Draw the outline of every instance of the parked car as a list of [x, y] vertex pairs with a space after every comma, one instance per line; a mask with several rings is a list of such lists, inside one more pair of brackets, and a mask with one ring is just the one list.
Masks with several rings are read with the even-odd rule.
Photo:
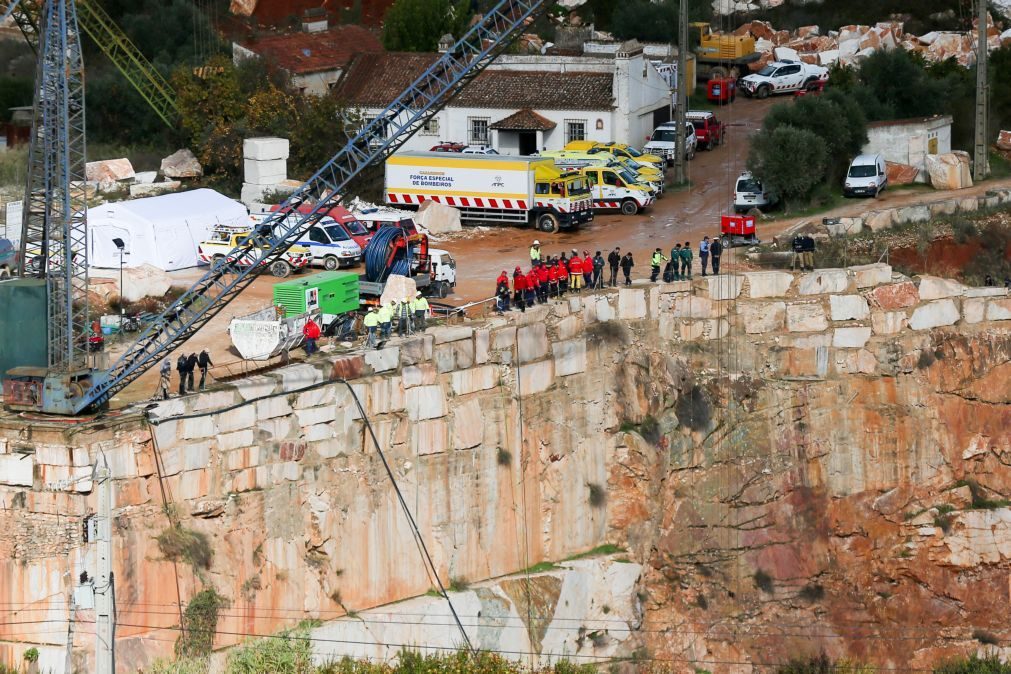
[[857, 196], [861, 195], [875, 197], [887, 187], [887, 173], [884, 158], [879, 154], [866, 154], [858, 156], [852, 160], [844, 184], [844, 197]]
[[441, 141], [440, 143], [430, 148], [430, 151], [435, 152], [452, 152], [456, 153], [463, 152], [467, 146], [462, 143]]
[[[664, 157], [668, 164], [673, 164], [676, 148], [676, 122], [667, 122], [657, 127], [644, 147], [644, 151], [654, 155]], [[685, 134], [685, 155], [688, 160], [694, 158], [697, 145], [697, 138], [695, 130], [691, 123], [686, 123]]]
[[723, 143], [725, 131], [725, 125], [719, 121], [713, 112], [709, 111], [688, 111], [686, 115], [687, 119], [694, 126], [698, 147], [707, 150], [711, 149], [718, 145]]
[[829, 75], [828, 69], [822, 66], [789, 60], [784, 60], [770, 63], [756, 73], [743, 77], [740, 81], [740, 91], [747, 96], [753, 96], [760, 99], [767, 98], [770, 94], [789, 93], [805, 89], [817, 84], [821, 80], [827, 80]]
[[19, 250], [7, 239], [0, 238], [0, 279], [4, 279], [9, 278], [18, 272], [18, 267]]
[[761, 181], [748, 171], [744, 171], [736, 180], [734, 195], [734, 209], [737, 214], [746, 213], [754, 208], [761, 210], [771, 207], [776, 201], [775, 197], [764, 189]]
[[493, 148], [482, 145], [477, 145], [475, 146], [465, 146], [461, 152], [464, 154], [472, 154], [495, 155], [500, 153]]

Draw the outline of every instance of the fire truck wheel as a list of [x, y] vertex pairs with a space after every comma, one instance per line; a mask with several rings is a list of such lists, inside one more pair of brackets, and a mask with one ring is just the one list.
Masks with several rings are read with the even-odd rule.
[[620, 208], [622, 214], [631, 216], [638, 213], [639, 208], [635, 201], [628, 199], [623, 201]]
[[725, 250], [730, 248], [732, 243], [730, 236], [724, 235], [721, 239], [722, 246]]
[[279, 278], [286, 278], [291, 274], [292, 270], [291, 265], [287, 262], [283, 260], [277, 260], [270, 265], [270, 271], [273, 276]]
[[559, 230], [559, 223], [557, 218], [555, 215], [548, 213], [544, 213], [538, 217], [537, 224], [537, 228], [541, 231], [549, 233], [557, 233]]
[[340, 266], [338, 258], [334, 256], [328, 256], [324, 258], [324, 268], [330, 271], [337, 270]]

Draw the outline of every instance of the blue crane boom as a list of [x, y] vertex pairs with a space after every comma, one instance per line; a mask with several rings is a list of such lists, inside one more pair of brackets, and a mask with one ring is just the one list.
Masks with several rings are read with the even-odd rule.
[[[277, 210], [257, 231], [218, 262], [158, 317], [129, 349], [106, 371], [92, 371], [86, 381], [78, 378], [68, 387], [65, 374], [51, 373], [40, 385], [36, 410], [56, 414], [75, 414], [104, 405], [113, 395], [130, 384], [210, 321], [265, 268], [297, 241], [342, 199], [342, 192], [365, 168], [390, 156], [477, 75], [519, 35], [523, 28], [546, 8], [545, 0], [502, 0], [392, 102], [363, 128]], [[310, 206], [298, 219], [284, 215], [298, 212], [301, 206]], [[251, 256], [265, 264], [241, 264]], [[16, 409], [31, 408], [12, 404], [7, 404]]]

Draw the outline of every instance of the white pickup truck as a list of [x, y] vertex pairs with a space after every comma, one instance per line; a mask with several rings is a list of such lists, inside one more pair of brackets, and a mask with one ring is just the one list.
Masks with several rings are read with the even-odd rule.
[[828, 79], [829, 71], [826, 67], [789, 60], [784, 60], [770, 63], [756, 73], [743, 77], [739, 82], [738, 89], [747, 96], [762, 99], [766, 98], [771, 94], [789, 93], [804, 90]]

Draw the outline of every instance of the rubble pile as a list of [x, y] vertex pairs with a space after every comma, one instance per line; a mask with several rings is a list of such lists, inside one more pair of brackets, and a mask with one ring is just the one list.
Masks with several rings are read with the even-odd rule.
[[[904, 33], [903, 23], [898, 21], [880, 22], [873, 26], [849, 25], [823, 34], [819, 26], [802, 26], [795, 31], [775, 30], [769, 22], [756, 20], [742, 25], [735, 31], [735, 35], [749, 35], [756, 39], [756, 50], [761, 54], [761, 58], [749, 66], [755, 72], [772, 61], [784, 59], [798, 60], [827, 67], [837, 63], [846, 66], [853, 65], [876, 51], [894, 49], [898, 47], [921, 54], [928, 61], [937, 62], [952, 58], [965, 67], [975, 65], [975, 35], [965, 32], [931, 32], [921, 36]], [[987, 46], [991, 51], [1011, 42], [1011, 29], [1001, 32], [988, 15]]]

